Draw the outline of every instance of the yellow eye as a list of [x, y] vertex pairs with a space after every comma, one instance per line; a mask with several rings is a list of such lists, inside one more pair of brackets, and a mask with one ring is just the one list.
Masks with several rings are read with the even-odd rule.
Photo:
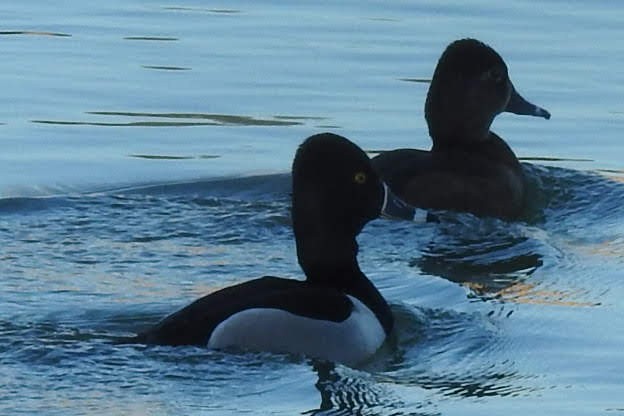
[[366, 174], [363, 172], [357, 172], [354, 176], [354, 182], [361, 185], [362, 184], [363, 184], [366, 182], [367, 178]]

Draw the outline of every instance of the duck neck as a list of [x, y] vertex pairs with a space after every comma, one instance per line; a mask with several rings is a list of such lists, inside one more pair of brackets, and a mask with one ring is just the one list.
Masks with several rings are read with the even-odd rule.
[[442, 138], [436, 137], [433, 141], [431, 149], [432, 152], [449, 152], [454, 150], [464, 152], [475, 151], [477, 144], [473, 142], [469, 142], [457, 140], [447, 137]]
[[359, 267], [357, 260], [358, 245], [354, 237], [334, 236], [330, 238], [324, 238], [320, 235], [314, 236], [307, 235], [304, 241], [297, 240], [297, 254], [299, 263], [307, 277], [309, 283], [336, 288], [342, 291], [355, 281], [362, 278], [366, 279]]
[[496, 114], [484, 114], [456, 103], [441, 99], [432, 94], [433, 86], [429, 92], [425, 109], [425, 117], [428, 127], [429, 133], [435, 143], [448, 143], [452, 145], [456, 145], [460, 143], [471, 144], [487, 141], [489, 137], [490, 127]]
[[493, 132], [489, 132], [487, 139], [472, 143], [463, 141], [443, 140], [439, 141], [435, 140], [431, 149], [431, 153], [443, 155], [476, 155], [480, 158], [490, 162], [500, 164], [512, 169], [517, 172], [521, 173], [522, 169], [521, 165], [514, 152], [505, 141]]
[[440, 150], [455, 149], [463, 149], [467, 150], [480, 148], [482, 146], [487, 146], [491, 140], [492, 136], [488, 125], [479, 127], [475, 126], [468, 127], [464, 126], [457, 126], [457, 128], [453, 128], [449, 126], [441, 129], [435, 129], [430, 127], [429, 131], [433, 142], [432, 151]]
[[299, 262], [306, 276], [306, 281], [311, 284], [334, 289], [355, 297], [366, 305], [376, 316], [387, 334], [391, 332], [394, 322], [389, 306], [381, 294], [360, 269], [357, 260], [358, 245], [354, 237], [339, 237], [334, 235], [330, 238], [312, 238], [308, 235], [304, 241], [297, 240], [297, 253]]

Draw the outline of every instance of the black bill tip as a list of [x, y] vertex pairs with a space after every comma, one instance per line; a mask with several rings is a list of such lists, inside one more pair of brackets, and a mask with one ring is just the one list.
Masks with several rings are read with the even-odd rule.
[[523, 98], [515, 89], [511, 84], [511, 92], [509, 100], [506, 107], [503, 111], [521, 115], [527, 115], [545, 118], [547, 120], [551, 118], [551, 114], [547, 110], [532, 103]]

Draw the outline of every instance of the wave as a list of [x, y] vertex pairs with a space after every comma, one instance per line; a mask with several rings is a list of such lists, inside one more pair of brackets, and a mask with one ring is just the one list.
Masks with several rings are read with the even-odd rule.
[[234, 199], [248, 201], [269, 199], [279, 201], [289, 198], [291, 183], [290, 174], [282, 173], [250, 176], [221, 178], [210, 178], [187, 181], [134, 184], [135, 185], [99, 187], [94, 189], [81, 189], [56, 187], [52, 188], [26, 188], [13, 192], [19, 195], [0, 198], [0, 213], [11, 214], [26, 213], [67, 206], [80, 201], [94, 200], [100, 198], [123, 196], [148, 196], [161, 197], [202, 196], [214, 198]]

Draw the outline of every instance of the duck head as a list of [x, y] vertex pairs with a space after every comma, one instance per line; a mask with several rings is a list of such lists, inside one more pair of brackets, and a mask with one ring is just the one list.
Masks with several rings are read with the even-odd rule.
[[474, 39], [462, 39], [453, 42], [447, 47], [438, 61], [428, 93], [425, 105], [425, 115], [430, 135], [434, 142], [434, 147], [449, 144], [466, 144], [488, 140], [490, 125], [499, 113], [504, 112], [541, 117], [549, 119], [551, 115], [548, 111], [525, 100], [516, 90], [509, 77], [507, 66], [499, 54], [486, 44]]
[[300, 146], [295, 156], [292, 169], [292, 218], [299, 262], [309, 280], [325, 280], [341, 273], [346, 276], [353, 270], [357, 270], [357, 244], [355, 239], [366, 223], [382, 215], [411, 219], [414, 215], [414, 209], [400, 201], [381, 180], [373, 168], [369, 158], [363, 150], [344, 137], [329, 133], [324, 133], [309, 137]]

